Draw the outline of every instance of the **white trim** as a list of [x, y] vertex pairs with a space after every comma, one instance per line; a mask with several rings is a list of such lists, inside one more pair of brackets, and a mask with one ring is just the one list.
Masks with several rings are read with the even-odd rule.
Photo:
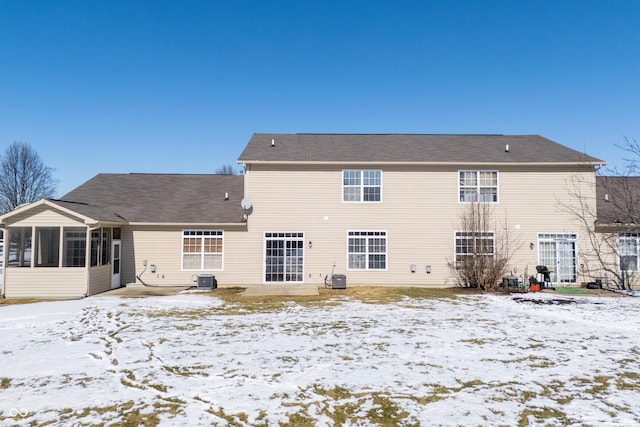
[[[346, 267], [347, 271], [362, 272], [366, 271], [379, 272], [388, 271], [389, 261], [389, 239], [387, 230], [347, 230], [346, 235]], [[385, 233], [378, 236], [373, 235], [371, 236], [366, 235], [362, 237], [367, 239], [366, 251], [364, 252], [365, 256], [365, 268], [351, 268], [349, 262], [349, 241], [350, 237], [359, 237], [357, 236], [350, 236], [350, 233]], [[370, 268], [369, 265], [368, 254], [369, 256], [368, 247], [368, 242], [369, 238], [374, 238], [377, 237], [384, 237], [385, 241], [385, 250], [384, 254], [385, 258], [385, 268]]]
[[[181, 271], [197, 272], [200, 271], [224, 271], [224, 255], [225, 249], [224, 245], [225, 241], [224, 236], [224, 230], [214, 229], [196, 229], [193, 228], [189, 229], [183, 229], [180, 234], [181, 256]], [[208, 269], [205, 268], [205, 255], [210, 253], [204, 253], [204, 239], [206, 236], [213, 237], [219, 237], [222, 241], [222, 250], [220, 254], [220, 268]], [[200, 247], [201, 251], [197, 253], [201, 256], [199, 269], [188, 269], [184, 267], [184, 259], [185, 255], [184, 248], [184, 241], [185, 237], [192, 238], [200, 238]], [[185, 235], [186, 232], [196, 232], [220, 233], [218, 234], [212, 234], [204, 235], [206, 234], [194, 235]]]
[[[262, 273], [262, 280], [264, 285], [303, 284], [305, 280], [305, 264], [306, 260], [305, 255], [305, 232], [277, 231], [265, 231], [262, 233], [263, 239], [263, 249], [262, 258], [263, 262]], [[291, 241], [302, 241], [302, 264], [301, 281], [286, 281], [286, 268], [283, 272], [283, 277], [285, 280], [281, 281], [266, 281], [267, 270], [266, 272], [267, 264], [266, 265], [267, 252], [267, 240], [282, 240], [287, 241], [288, 238]], [[268, 238], [266, 234], [275, 235], [279, 236], [272, 236]], [[285, 268], [286, 266], [286, 260], [285, 261]], [[286, 259], [286, 253], [284, 258]]]
[[[371, 204], [382, 203], [383, 199], [383, 173], [382, 169], [358, 168], [359, 169], [353, 168], [355, 169], [342, 169], [340, 174], [341, 184], [341, 197], [342, 203], [351, 204], [356, 204], [360, 203]], [[360, 200], [345, 200], [345, 194], [344, 173], [347, 171], [360, 172], [360, 182], [359, 186], [360, 190]], [[371, 201], [364, 200], [364, 191], [365, 187], [375, 188], [376, 186], [371, 185], [365, 186], [364, 181], [364, 172], [379, 172], [380, 176], [380, 183], [379, 187], [380, 191], [380, 199]], [[357, 188], [353, 184], [346, 187]]]
[[[498, 204], [500, 201], [500, 175], [499, 170], [491, 169], [459, 169], [457, 172], [457, 181], [458, 185], [457, 198], [459, 204], [467, 204], [476, 202], [494, 204]], [[477, 200], [471, 201], [462, 201], [460, 195], [462, 184], [461, 186], [460, 172], [472, 172], [476, 173], [476, 178], [477, 182], [476, 189]], [[480, 200], [480, 190], [483, 186], [480, 185], [480, 172], [496, 172], [496, 200], [486, 201]], [[484, 188], [491, 188], [494, 186], [484, 186]], [[469, 185], [464, 187], [470, 187]]]
[[[472, 233], [475, 231], [469, 230], [462, 230], [458, 229], [453, 231], [454, 243], [453, 247], [454, 251], [454, 256], [453, 261], [454, 265], [454, 269], [457, 269], [457, 244], [458, 238], [457, 233]], [[492, 238], [493, 244], [493, 251], [492, 255], [495, 260], [496, 254], [496, 234], [495, 230], [487, 230], [483, 231], [479, 231], [479, 233], [490, 233]]]
[[[559, 232], [555, 233], [551, 232], [537, 232], [537, 243], [538, 247], [537, 252], [537, 265], [542, 265], [541, 254], [541, 242], [572, 242], [574, 245], [574, 254], [573, 258], [574, 264], [574, 273], [575, 277], [573, 282], [561, 282], [564, 283], [577, 283], [579, 274], [580, 274], [578, 265], [579, 255], [579, 234], [571, 232]], [[553, 266], [546, 266], [552, 270], [552, 274], [556, 277], [556, 282], [560, 282], [558, 279], [558, 273], [556, 264]], [[552, 237], [541, 238], [541, 235], [556, 236]], [[556, 244], [556, 257], [557, 259], [558, 252], [558, 248]], [[573, 237], [566, 237], [571, 236]]]

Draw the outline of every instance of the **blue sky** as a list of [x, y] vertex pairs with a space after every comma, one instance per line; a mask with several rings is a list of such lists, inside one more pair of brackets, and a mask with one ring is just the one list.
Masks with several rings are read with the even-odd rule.
[[624, 154], [614, 146], [628, 137], [640, 140], [640, 0], [432, 1], [301, 1], [102, 1], [0, 0], [0, 150], [15, 141], [27, 142], [36, 149], [45, 163], [57, 170], [58, 197], [100, 172], [212, 173], [220, 166], [234, 163], [253, 132], [388, 133], [474, 133], [539, 134], [618, 166]]

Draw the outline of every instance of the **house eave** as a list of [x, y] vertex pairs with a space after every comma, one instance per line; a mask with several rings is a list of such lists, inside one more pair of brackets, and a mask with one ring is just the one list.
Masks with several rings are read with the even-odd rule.
[[224, 223], [198, 222], [191, 223], [179, 222], [128, 222], [127, 224], [130, 226], [151, 226], [158, 227], [156, 226], [183, 227], [187, 228], [200, 227], [215, 227], [219, 228], [226, 227], [230, 227], [245, 226], [247, 222], [241, 221], [242, 222]]
[[344, 161], [305, 161], [283, 160], [238, 160], [237, 164], [249, 165], [252, 164], [277, 165], [355, 165], [370, 164], [400, 166], [418, 166], [476, 166], [480, 165], [489, 166], [525, 166], [529, 167], [560, 166], [579, 166], [602, 167], [607, 163], [599, 162], [551, 162], [547, 161], [543, 162], [448, 162], [441, 161], [439, 162], [417, 161], [376, 161], [372, 160]]

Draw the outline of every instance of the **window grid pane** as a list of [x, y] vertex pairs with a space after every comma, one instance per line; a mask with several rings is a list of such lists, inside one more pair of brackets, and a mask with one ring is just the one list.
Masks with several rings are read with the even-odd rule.
[[64, 267], [84, 267], [86, 264], [86, 229], [80, 229], [64, 228], [64, 244], [63, 248], [64, 254]]
[[459, 202], [475, 202], [498, 203], [498, 171], [459, 171]]
[[265, 274], [264, 278], [265, 282], [303, 282], [304, 252], [304, 233], [265, 233]]
[[635, 272], [639, 271], [638, 248], [640, 245], [639, 238], [640, 240], [640, 234], [636, 233], [624, 233], [619, 235], [619, 256], [620, 270], [623, 271]]
[[380, 202], [381, 198], [382, 172], [379, 170], [343, 170], [343, 202]]
[[380, 231], [352, 231], [348, 233], [348, 269], [377, 270], [382, 270], [386, 269], [386, 232]]
[[494, 232], [477, 232], [463, 231], [455, 233], [455, 260], [456, 268], [460, 268], [467, 262], [476, 257], [491, 259], [495, 256], [495, 249]]
[[183, 270], [223, 270], [223, 230], [183, 230], [182, 249]]

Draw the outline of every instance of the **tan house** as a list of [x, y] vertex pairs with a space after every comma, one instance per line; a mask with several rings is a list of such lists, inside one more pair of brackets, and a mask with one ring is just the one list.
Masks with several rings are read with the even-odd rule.
[[66, 298], [90, 295], [133, 282], [159, 286], [192, 284], [200, 275], [214, 274], [220, 286], [255, 286], [275, 284], [321, 284], [333, 273], [346, 275], [348, 285], [410, 285], [439, 287], [454, 285], [451, 265], [467, 256], [473, 241], [470, 230], [460, 229], [460, 216], [467, 205], [478, 200], [490, 204], [497, 228], [482, 238], [490, 243], [505, 226], [514, 240], [511, 272], [522, 280], [535, 273], [535, 265], [547, 265], [552, 271], [552, 282], [570, 285], [586, 281], [580, 268], [584, 235], [578, 223], [558, 205], [567, 199], [567, 183], [574, 177], [591, 184], [585, 197], [596, 200], [595, 170], [605, 163], [539, 136], [453, 135], [254, 134], [237, 161], [246, 169], [243, 176], [138, 174], [100, 174], [58, 200], [43, 200], [0, 216], [5, 230], [4, 271], [1, 290], [5, 297], [43, 296]]

